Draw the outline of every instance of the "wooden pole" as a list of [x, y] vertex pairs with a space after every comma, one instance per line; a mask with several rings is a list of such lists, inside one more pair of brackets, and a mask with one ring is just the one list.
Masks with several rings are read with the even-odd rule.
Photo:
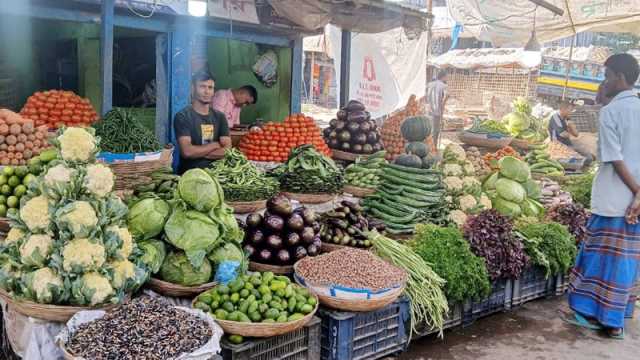
[[[433, 0], [427, 0], [427, 10], [428, 14], [427, 23], [427, 36], [426, 53], [426, 57], [427, 67], [428, 67], [430, 57], [432, 42], [432, 36], [433, 16], [432, 12], [433, 6]], [[426, 71], [426, 76], [428, 76], [430, 72]], [[426, 81], [427, 84], [430, 80], [428, 77]]]
[[570, 48], [568, 61], [566, 70], [565, 71], [565, 81], [563, 89], [562, 98], [562, 100], [565, 100], [568, 83], [572, 66], [572, 60], [574, 47], [576, 39], [576, 35], [574, 34], [572, 39]]

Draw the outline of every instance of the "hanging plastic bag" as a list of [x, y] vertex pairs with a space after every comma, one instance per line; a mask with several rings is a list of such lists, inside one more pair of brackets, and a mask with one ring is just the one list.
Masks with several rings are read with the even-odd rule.
[[277, 56], [273, 50], [269, 50], [259, 57], [257, 61], [252, 68], [254, 73], [259, 80], [267, 87], [272, 87], [277, 81], [277, 69], [278, 65]]

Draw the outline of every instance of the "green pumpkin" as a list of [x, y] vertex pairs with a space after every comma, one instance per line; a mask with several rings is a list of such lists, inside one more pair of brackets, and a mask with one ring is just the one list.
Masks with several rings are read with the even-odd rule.
[[415, 155], [409, 154], [402, 154], [397, 157], [394, 162], [395, 164], [408, 167], [417, 168], [421, 168], [422, 166], [422, 162], [421, 158]]
[[431, 155], [427, 155], [422, 158], [422, 168], [425, 169], [430, 169], [436, 163], [436, 159]]
[[409, 142], [405, 147], [405, 152], [411, 154], [416, 155], [421, 158], [425, 157], [429, 154], [429, 150], [427, 146], [424, 142]]
[[415, 116], [406, 118], [402, 124], [400, 129], [402, 135], [404, 139], [410, 142], [423, 142], [431, 133], [432, 128], [432, 124], [431, 119], [425, 116]]

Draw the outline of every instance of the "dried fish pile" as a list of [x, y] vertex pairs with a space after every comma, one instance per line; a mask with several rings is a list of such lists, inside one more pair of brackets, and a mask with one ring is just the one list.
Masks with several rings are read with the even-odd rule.
[[181, 354], [193, 352], [207, 343], [213, 334], [210, 325], [205, 321], [174, 307], [165, 300], [144, 296], [120, 306], [99, 319], [82, 325], [72, 335], [66, 347], [69, 352], [75, 356], [96, 360], [135, 360], [139, 359], [152, 360], [160, 360], [176, 358]]

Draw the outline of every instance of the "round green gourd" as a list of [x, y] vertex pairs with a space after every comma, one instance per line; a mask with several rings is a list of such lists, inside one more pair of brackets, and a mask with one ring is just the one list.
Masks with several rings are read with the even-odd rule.
[[415, 116], [406, 118], [402, 124], [400, 129], [402, 135], [404, 139], [410, 142], [422, 142], [431, 134], [432, 126], [431, 119], [427, 117], [423, 116]]
[[426, 157], [429, 153], [429, 149], [425, 143], [423, 142], [409, 142], [405, 147], [405, 152], [411, 154], [416, 155], [421, 158]]
[[400, 165], [415, 168], [421, 168], [422, 166], [422, 159], [419, 157], [415, 155], [409, 154], [403, 154], [399, 156], [395, 159], [394, 163]]

